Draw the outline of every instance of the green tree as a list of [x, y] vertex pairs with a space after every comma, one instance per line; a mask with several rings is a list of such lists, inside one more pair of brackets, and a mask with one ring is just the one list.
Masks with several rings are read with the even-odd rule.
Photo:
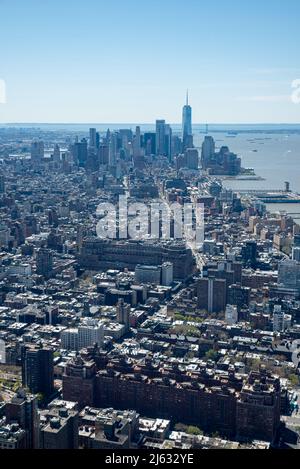
[[298, 386], [299, 384], [299, 378], [298, 376], [294, 374], [290, 374], [288, 378], [290, 382], [293, 386]]
[[207, 360], [211, 360], [215, 361], [217, 360], [219, 355], [218, 356], [218, 352], [212, 349], [210, 349], [210, 350], [206, 352], [205, 357]]
[[37, 396], [38, 404], [42, 404], [44, 402], [45, 398], [44, 394], [42, 393], [38, 393]]
[[195, 426], [188, 426], [187, 429], [187, 433], [191, 435], [197, 435], [195, 436], [202, 435], [203, 435], [203, 431], [199, 428]]
[[181, 423], [177, 423], [174, 428], [176, 430], [174, 431], [181, 432], [186, 432], [187, 430], [187, 426]]

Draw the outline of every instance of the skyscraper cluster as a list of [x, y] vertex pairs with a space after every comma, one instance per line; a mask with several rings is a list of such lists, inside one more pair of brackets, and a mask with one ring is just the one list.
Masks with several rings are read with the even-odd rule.
[[[106, 134], [101, 136], [94, 127], [89, 129], [89, 139], [84, 138], [80, 141], [76, 141], [71, 145], [70, 150], [74, 163], [91, 171], [95, 171], [102, 165], [107, 165], [113, 174], [121, 178], [122, 172], [122, 162], [132, 161], [135, 167], [143, 169], [145, 161], [148, 157], [159, 158], [166, 158], [171, 164], [176, 157], [186, 154], [187, 150], [194, 150], [194, 156], [187, 156], [182, 163], [191, 169], [198, 169], [198, 158], [195, 153], [199, 151], [194, 148], [192, 128], [192, 109], [188, 102], [188, 93], [187, 100], [183, 108], [182, 117], [182, 133], [177, 133], [173, 132], [172, 127], [163, 119], [156, 120], [155, 125], [155, 131], [150, 131], [142, 132], [140, 126], [136, 126], [135, 130], [129, 129], [121, 129], [118, 131], [107, 130]], [[57, 162], [58, 149], [55, 148], [54, 156]]]
[[237, 176], [241, 171], [241, 159], [237, 155], [230, 151], [227, 146], [223, 146], [216, 152], [215, 143], [213, 137], [209, 136], [206, 136], [202, 145], [201, 160], [203, 170], [205, 170], [211, 175], [224, 175]]

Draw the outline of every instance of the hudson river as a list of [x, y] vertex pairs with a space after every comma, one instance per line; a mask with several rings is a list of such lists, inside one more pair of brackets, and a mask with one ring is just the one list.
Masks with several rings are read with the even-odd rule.
[[[233, 189], [283, 189], [285, 181], [289, 181], [291, 186], [291, 190], [300, 193], [300, 134], [294, 133], [280, 133], [276, 134], [270, 133], [240, 133], [235, 136], [224, 133], [216, 133], [212, 132], [209, 134], [214, 137], [217, 147], [227, 145], [233, 152], [238, 154], [242, 159], [242, 166], [254, 168], [255, 174], [265, 179], [262, 181], [252, 181], [230, 180], [224, 181], [224, 186]], [[273, 212], [284, 211], [293, 214], [296, 221], [300, 220], [300, 204], [267, 204], [268, 210]], [[197, 145], [204, 137], [196, 135]]]

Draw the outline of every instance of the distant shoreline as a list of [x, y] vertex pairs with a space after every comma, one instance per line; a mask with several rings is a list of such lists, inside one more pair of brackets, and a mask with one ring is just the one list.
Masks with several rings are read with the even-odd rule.
[[[219, 133], [228, 133], [233, 141], [238, 134], [300, 134], [300, 124], [227, 124], [193, 124], [193, 133], [201, 135]], [[101, 131], [105, 131], [109, 128], [112, 130], [123, 128], [130, 128], [134, 129], [136, 126], [140, 126], [142, 131], [155, 131], [155, 122], [149, 123], [28, 123], [16, 122], [14, 123], [0, 123], [0, 131], [8, 131], [11, 129], [33, 130], [52, 131], [80, 131], [84, 132], [91, 128], [95, 128]], [[182, 126], [180, 123], [169, 123], [175, 132], [181, 132]]]

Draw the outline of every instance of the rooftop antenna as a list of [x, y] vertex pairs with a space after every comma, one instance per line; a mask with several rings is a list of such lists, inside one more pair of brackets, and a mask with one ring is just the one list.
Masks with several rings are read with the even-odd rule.
[[188, 107], [189, 103], [188, 105], [189, 101], [189, 93], [187, 88], [186, 99], [186, 104]]

